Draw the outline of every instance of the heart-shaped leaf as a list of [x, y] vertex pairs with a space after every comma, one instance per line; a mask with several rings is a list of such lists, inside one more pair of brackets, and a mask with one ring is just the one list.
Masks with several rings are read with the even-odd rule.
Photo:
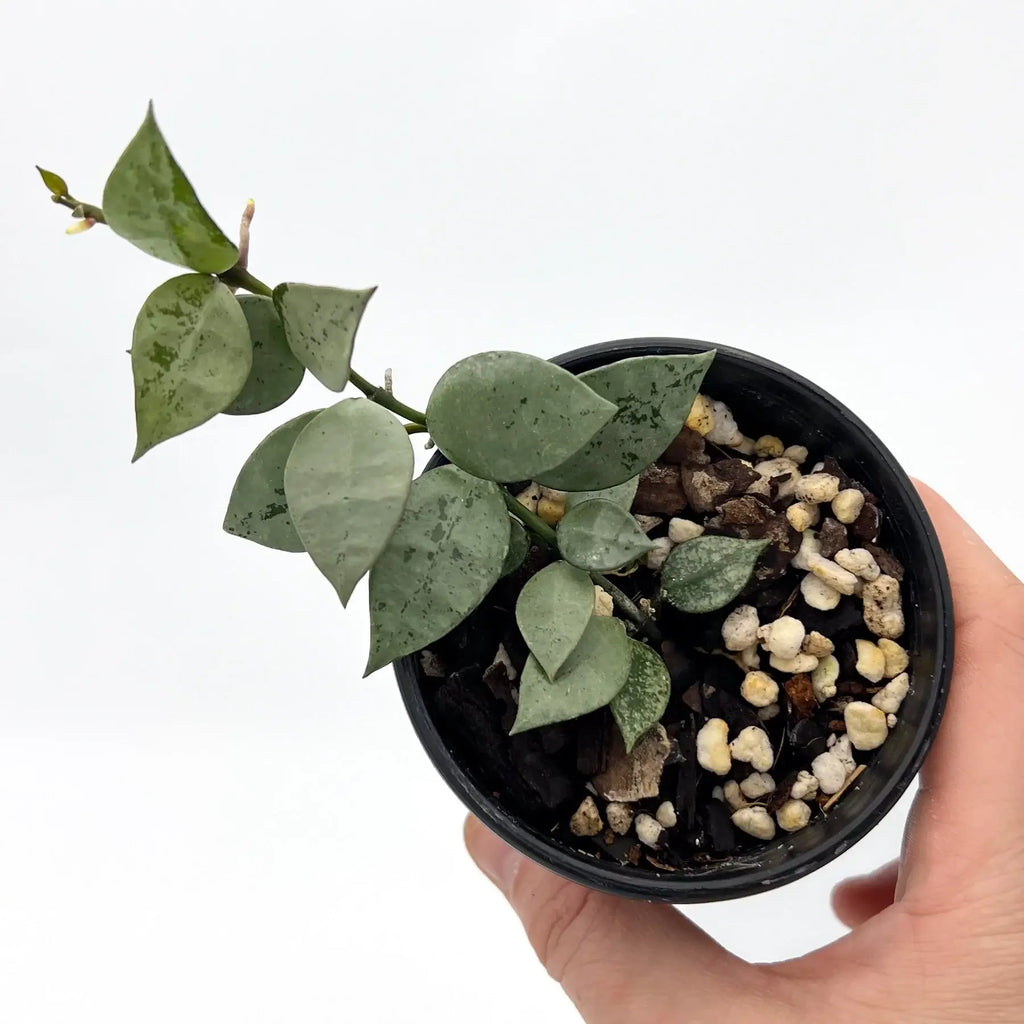
[[660, 720], [668, 705], [671, 689], [670, 675], [665, 664], [659, 655], [643, 643], [630, 639], [631, 659], [630, 670], [626, 683], [610, 703], [610, 709], [623, 738], [627, 753], [631, 752], [637, 742]]
[[528, 647], [546, 674], [554, 678], [579, 642], [594, 612], [594, 586], [588, 574], [562, 561], [556, 561], [539, 571], [526, 583], [517, 601], [515, 613], [518, 626]]
[[355, 337], [365, 308], [376, 289], [352, 290], [331, 287], [286, 283], [274, 288], [273, 299], [282, 320], [289, 347], [299, 361], [326, 387], [336, 392], [343, 391], [349, 379], [350, 363]]
[[515, 734], [544, 725], [576, 718], [608, 704], [622, 688], [630, 672], [631, 648], [622, 623], [614, 618], [593, 616], [580, 641], [555, 680], [548, 677], [532, 654], [524, 668], [520, 683], [518, 712], [510, 734]]
[[655, 461], [682, 429], [707, 370], [714, 358], [714, 351], [691, 355], [654, 355], [629, 358], [584, 372], [580, 376], [595, 392], [619, 406], [618, 414], [582, 448], [556, 467], [533, 475], [534, 479], [545, 485], [571, 491], [606, 488], [622, 483]]
[[40, 175], [44, 183], [53, 196], [61, 197], [68, 195], [68, 187], [64, 179], [59, 175], [53, 172], [47, 170], [37, 165], [36, 168]]
[[722, 536], [700, 536], [673, 548], [662, 569], [661, 595], [680, 611], [692, 613], [704, 613], [722, 608], [738, 595], [750, 578], [758, 558], [769, 542], [761, 540], [743, 540]]
[[292, 552], [304, 551], [303, 544], [293, 525], [287, 502], [284, 481], [285, 466], [297, 437], [321, 410], [314, 410], [302, 414], [275, 429], [257, 447], [245, 462], [234, 485], [223, 524], [226, 532], [271, 548]]
[[320, 413], [297, 437], [283, 475], [291, 519], [307, 553], [335, 588], [344, 606], [353, 590], [387, 545], [402, 515], [412, 482], [413, 456], [409, 437], [394, 415], [364, 398], [345, 399]]
[[518, 569], [523, 563], [529, 551], [531, 543], [526, 530], [518, 520], [512, 519], [510, 523], [510, 529], [509, 546], [501, 570], [501, 577], [506, 576]]
[[597, 499], [610, 501], [628, 511], [631, 506], [637, 492], [639, 483], [639, 475], [619, 484], [608, 488], [596, 490], [572, 492], [566, 492], [566, 511], [587, 501]]
[[371, 651], [366, 671], [367, 675], [398, 657], [416, 651], [451, 631], [482, 601], [499, 577], [509, 543], [509, 520], [500, 488], [494, 483], [470, 476], [450, 464], [426, 473], [414, 481], [404, 513], [396, 531], [370, 573]]
[[220, 230], [200, 203], [191, 185], [172, 155], [158, 127], [150, 104], [144, 122], [116, 164], [105, 185], [102, 204], [106, 222], [113, 231], [152, 256], [203, 273], [220, 273], [232, 267], [238, 259], [237, 247]]
[[303, 379], [304, 368], [291, 352], [273, 302], [268, 296], [242, 295], [237, 299], [248, 324], [253, 350], [252, 368], [242, 391], [223, 412], [233, 415], [247, 415], [263, 413], [279, 406], [294, 394]]
[[617, 407], [599, 396], [571, 373], [547, 361], [522, 353], [498, 351], [469, 356], [446, 371], [432, 392], [426, 414], [428, 430], [440, 450], [453, 462], [478, 477], [506, 482], [530, 479], [562, 462], [583, 445], [614, 416]]
[[247, 323], [236, 299], [229, 288], [211, 276], [190, 273], [172, 279], [157, 287], [144, 302], [135, 324], [131, 356], [135, 388], [137, 443], [133, 461], [157, 444], [197, 426], [223, 410], [236, 398], [247, 380], [252, 364], [252, 350]]
[[619, 505], [603, 499], [591, 499], [570, 509], [558, 525], [556, 534], [559, 551], [566, 560], [574, 565], [591, 572], [604, 572], [620, 569], [653, 548], [655, 544], [640, 528], [633, 516]]

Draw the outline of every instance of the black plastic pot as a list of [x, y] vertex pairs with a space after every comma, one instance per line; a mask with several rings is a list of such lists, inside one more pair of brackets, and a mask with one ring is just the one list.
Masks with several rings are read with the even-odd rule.
[[[474, 814], [512, 846], [548, 868], [576, 882], [605, 892], [653, 901], [697, 903], [742, 897], [787, 884], [832, 861], [868, 833], [890, 810], [915, 777], [937, 731], [947, 697], [953, 662], [953, 605], [946, 568], [934, 528], [910, 480], [875, 434], [841, 403], [814, 384], [783, 367], [746, 352], [720, 347], [702, 390], [728, 404], [748, 435], [775, 434], [820, 454], [833, 454], [851, 475], [867, 484], [878, 496], [887, 516], [884, 543], [908, 568], [902, 591], [908, 629], [901, 641], [910, 650], [913, 690], [901, 709], [900, 722], [860, 780], [827, 815], [796, 834], [781, 837], [762, 849], [688, 871], [665, 872], [596, 860], [567, 845], [510, 812], [474, 780], [474, 765], [460, 763], [436, 727], [423, 693], [418, 658], [406, 657], [395, 665], [400, 690], [416, 732], [441, 776]], [[713, 348], [699, 341], [655, 338], [610, 342], [563, 354], [551, 361], [577, 372], [636, 355], [694, 353]], [[436, 455], [428, 469], [445, 461]]]

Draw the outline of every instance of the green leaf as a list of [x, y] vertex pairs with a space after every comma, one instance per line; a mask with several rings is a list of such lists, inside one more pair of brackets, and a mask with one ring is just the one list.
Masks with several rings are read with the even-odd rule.
[[579, 642], [594, 612], [595, 602], [594, 586], [588, 574], [562, 561], [556, 561], [536, 573], [526, 584], [520, 594], [515, 608], [516, 620], [525, 642], [545, 673], [554, 678]]
[[547, 676], [534, 655], [529, 658], [521, 675], [518, 712], [510, 734], [515, 734], [544, 725], [576, 718], [608, 704], [622, 688], [630, 672], [631, 650], [623, 624], [615, 618], [593, 616], [577, 646], [554, 681]]
[[68, 195], [68, 187], [64, 179], [59, 175], [36, 165], [36, 168], [40, 175], [44, 183], [52, 195], [60, 197]]
[[320, 413], [298, 437], [285, 468], [284, 481], [291, 518], [307, 552], [334, 587], [345, 606], [355, 586], [381, 554], [399, 523], [412, 483], [413, 457], [410, 439], [395, 415], [364, 398], [345, 399]]
[[287, 503], [284, 481], [285, 466], [297, 437], [321, 410], [314, 410], [302, 414], [276, 428], [257, 447], [245, 462], [234, 485], [223, 524], [225, 532], [268, 547], [289, 552], [303, 552], [304, 546], [294, 527]]
[[702, 613], [716, 610], [723, 607], [739, 594], [750, 578], [758, 558], [769, 542], [762, 540], [742, 540], [729, 537], [704, 535], [674, 547], [662, 569], [661, 596], [682, 612]]
[[629, 512], [638, 488], [639, 475], [619, 484], [608, 488], [596, 490], [572, 492], [566, 492], [566, 511], [589, 500], [598, 499], [610, 501]]
[[237, 299], [248, 324], [253, 350], [253, 363], [249, 376], [240, 394], [223, 412], [233, 415], [247, 415], [263, 413], [278, 407], [294, 394], [301, 383], [305, 371], [288, 346], [284, 331], [272, 300], [267, 296], [243, 295]]
[[137, 443], [133, 461], [160, 442], [198, 426], [227, 407], [241, 391], [252, 367], [252, 350], [247, 323], [236, 299], [228, 288], [212, 276], [189, 274], [167, 280], [150, 294], [139, 313], [134, 330], [131, 357], [135, 388]]
[[556, 534], [559, 551], [568, 562], [590, 572], [604, 572], [620, 569], [654, 547], [654, 543], [641, 529], [631, 514], [620, 506], [604, 499], [591, 499], [570, 509], [558, 525]]
[[529, 551], [531, 544], [529, 537], [525, 529], [518, 520], [512, 519], [510, 523], [510, 531], [509, 546], [502, 567], [500, 576], [504, 577], [518, 569], [523, 563]]
[[238, 258], [238, 250], [213, 221], [198, 199], [191, 185], [172, 155], [158, 127], [150, 104], [144, 122], [116, 164], [105, 185], [102, 205], [107, 224], [117, 234], [152, 256], [202, 273], [220, 273], [234, 266]]
[[610, 703], [610, 709], [625, 743], [627, 753], [631, 752], [638, 741], [660, 720], [668, 705], [671, 689], [670, 675], [661, 657], [643, 643], [629, 639], [632, 654], [629, 674], [626, 683]]
[[415, 480], [400, 524], [370, 574], [371, 651], [365, 675], [399, 657], [416, 651], [451, 631], [482, 601], [499, 577], [509, 543], [509, 520], [499, 486], [470, 476], [450, 464], [426, 473]]
[[707, 370], [714, 358], [714, 351], [692, 355], [652, 355], [626, 359], [582, 373], [579, 377], [599, 394], [617, 405], [620, 411], [589, 443], [556, 467], [534, 475], [534, 479], [547, 486], [573, 491], [607, 488], [622, 483], [655, 461], [682, 429]]
[[273, 299], [283, 323], [288, 344], [297, 359], [326, 387], [336, 392], [342, 391], [348, 383], [351, 357], [356, 333], [366, 306], [376, 289], [351, 290], [322, 286], [286, 283], [274, 288]]
[[451, 461], [478, 477], [505, 482], [530, 479], [557, 465], [587, 442], [616, 413], [616, 407], [593, 392], [587, 385], [567, 371], [547, 361], [522, 353], [500, 351], [483, 353], [463, 359], [447, 370], [432, 392], [426, 412], [427, 426], [436, 445]]

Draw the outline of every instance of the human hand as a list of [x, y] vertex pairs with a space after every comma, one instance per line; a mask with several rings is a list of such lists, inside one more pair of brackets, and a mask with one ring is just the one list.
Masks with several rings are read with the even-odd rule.
[[1024, 752], [1018, 708], [1024, 688], [1024, 587], [938, 494], [919, 486], [939, 534], [952, 579], [957, 628], [955, 670], [946, 717], [927, 762], [907, 826], [901, 859], [869, 876], [845, 881], [833, 893], [833, 909], [852, 932], [825, 948], [782, 964], [752, 965], [730, 954], [671, 906], [639, 903], [600, 894], [562, 879], [519, 855], [472, 817], [466, 824], [466, 842], [473, 859], [512, 903], [540, 959], [590, 1024], [748, 1024], [786, 1024], [833, 1019], [848, 1024], [1018, 1024], [1024, 1017], [1024, 810], [1016, 790], [1024, 775]]

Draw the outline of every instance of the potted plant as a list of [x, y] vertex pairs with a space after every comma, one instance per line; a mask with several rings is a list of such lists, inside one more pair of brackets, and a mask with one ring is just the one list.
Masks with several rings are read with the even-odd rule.
[[[135, 457], [219, 414], [254, 415], [277, 409], [295, 392], [307, 371], [330, 391], [363, 393], [293, 417], [274, 428], [244, 462], [228, 501], [224, 529], [266, 547], [309, 554], [344, 606], [367, 575], [371, 628], [367, 674], [393, 663], [413, 725], [441, 774], [474, 812], [519, 849], [580, 882], [627, 895], [684, 902], [736, 896], [784, 883], [831, 859], [867, 832], [894, 803], [918, 769], [942, 713], [952, 661], [951, 600], [936, 537], [908, 479], [874, 435], [835, 399], [793, 373], [748, 354], [667, 338], [611, 343], [547, 361], [518, 352], [485, 352], [460, 360], [441, 377], [421, 412], [352, 369], [355, 336], [372, 291], [289, 283], [270, 288], [247, 270], [249, 205], [237, 248], [208, 216], [159, 132], [151, 110], [107, 180], [101, 207], [78, 201], [60, 176], [40, 170], [54, 202], [72, 209], [75, 232], [103, 223], [147, 253], [187, 269], [148, 296], [136, 321], [131, 349], [137, 430]], [[414, 481], [411, 436], [423, 432], [438, 449], [426, 472]]]

